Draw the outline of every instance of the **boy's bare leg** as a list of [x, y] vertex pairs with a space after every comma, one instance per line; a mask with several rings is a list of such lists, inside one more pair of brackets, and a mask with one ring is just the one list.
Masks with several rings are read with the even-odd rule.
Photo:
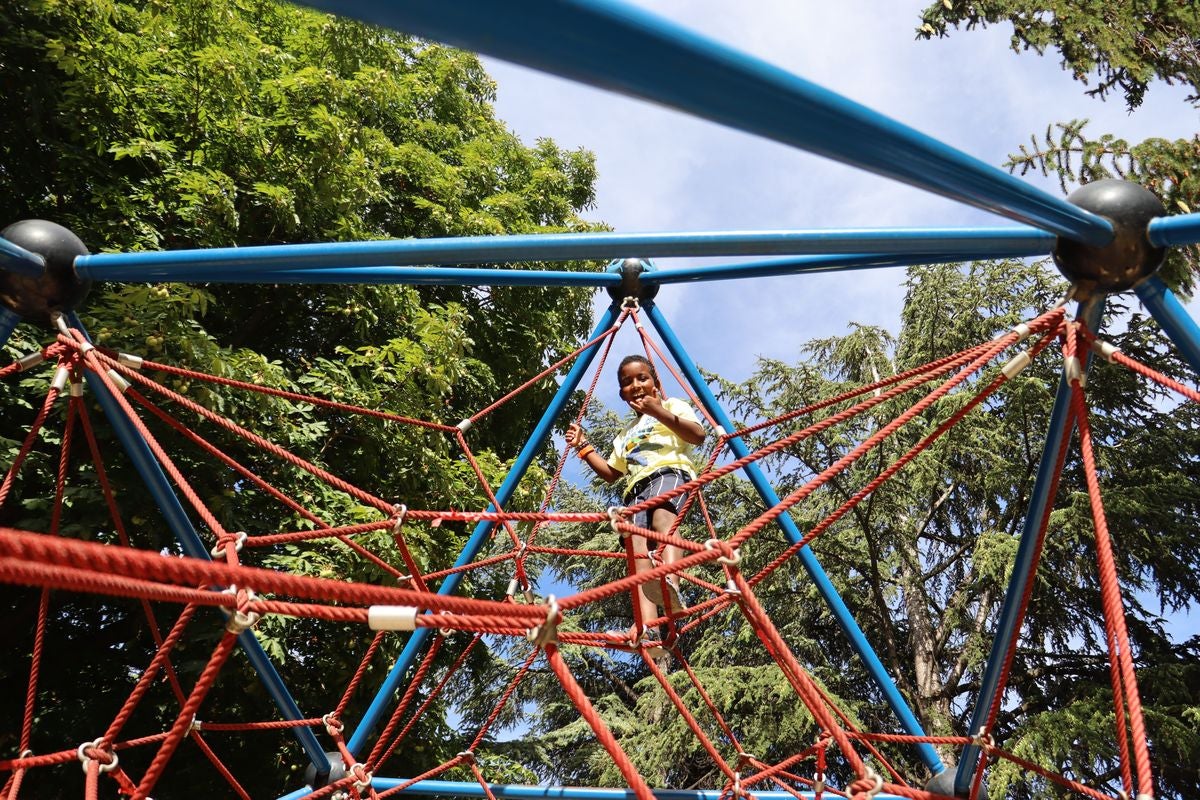
[[[634, 593], [634, 601], [637, 605], [634, 626], [631, 638], [636, 642], [645, 633], [644, 629], [639, 630], [639, 623], [644, 626], [648, 622], [658, 617], [657, 605], [646, 596], [643, 586], [639, 585]], [[645, 537], [631, 534], [631, 540], [634, 557], [634, 567], [636, 574], [642, 574], [653, 568], [649, 556], [648, 542]]]
[[[651, 526], [654, 531], [662, 533], [669, 533], [676, 520], [677, 516], [674, 512], [666, 508], [656, 508], [652, 513]], [[681, 549], [673, 545], [665, 545], [663, 549], [663, 564], [673, 564], [682, 557]], [[664, 611], [677, 613], [683, 610], [682, 603], [677, 603], [675, 608], [668, 608], [664, 605]], [[673, 586], [678, 587], [678, 578], [672, 577], [668, 580]], [[675, 594], [668, 589], [663, 595], [665, 600]]]

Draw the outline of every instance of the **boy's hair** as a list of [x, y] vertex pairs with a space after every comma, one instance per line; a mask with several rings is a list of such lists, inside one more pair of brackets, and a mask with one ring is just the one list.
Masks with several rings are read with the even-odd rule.
[[624, 357], [621, 361], [618, 367], [618, 374], [627, 365], [631, 363], [640, 363], [646, 365], [656, 385], [660, 392], [662, 391], [662, 385], [656, 369], [654, 365], [646, 356], [639, 354], [631, 354]]

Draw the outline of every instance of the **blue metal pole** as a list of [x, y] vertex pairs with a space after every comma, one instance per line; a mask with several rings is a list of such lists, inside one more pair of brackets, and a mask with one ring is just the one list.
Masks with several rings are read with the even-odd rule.
[[1154, 218], [1148, 225], [1148, 238], [1153, 245], [1161, 247], [1195, 244], [1200, 243], [1200, 212], [1184, 215]]
[[927, 254], [860, 254], [804, 256], [780, 259], [768, 259], [723, 265], [698, 266], [659, 270], [642, 274], [639, 279], [644, 283], [655, 285], [780, 276], [930, 264], [964, 262], [994, 257], [975, 253], [949, 253]]
[[[805, 546], [798, 552], [797, 556], [831, 611], [854, 650], [859, 656], [907, 733], [914, 736], [925, 736], [923, 730], [834, 586], [809, 547]], [[649, 318], [691, 386], [717, 423], [728, 432], [734, 430], [732, 423], [660, 311], [653, 303], [645, 305]], [[776, 506], [780, 498], [757, 464], [751, 463], [744, 468], [747, 477], [768, 506]], [[920, 758], [934, 774], [946, 770], [935, 749], [929, 743], [915, 745]], [[790, 542], [796, 544], [804, 538], [788, 513], [779, 516], [776, 521]], [[750, 450], [739, 436], [729, 440], [730, 449], [739, 458], [750, 454]]]
[[0, 348], [6, 343], [17, 326], [21, 321], [21, 317], [6, 307], [0, 305]]
[[[575, 287], [601, 288], [619, 285], [620, 277], [609, 273], [599, 273], [482, 269], [463, 270], [431, 267], [393, 267], [350, 267], [279, 271], [271, 271], [267, 282], [275, 284], [374, 284], [397, 285], [433, 285]], [[213, 283], [247, 283], [241, 273], [221, 272], [214, 277], [180, 277], [187, 274], [186, 270], [178, 273], [172, 269], [170, 281], [201, 281]], [[465, 280], [462, 273], [469, 273]]]
[[[978, 733], [986, 724], [993, 703], [999, 691], [999, 681], [1008, 649], [1019, 632], [1018, 617], [1021, 601], [1032, 574], [1036, 554], [1038, 534], [1043, 516], [1054, 498], [1050, 495], [1055, 470], [1070, 414], [1071, 389], [1064, 373], [1060, 379], [1036, 476], [1023, 526], [1013, 569], [968, 731], [972, 735]], [[969, 744], [963, 750], [955, 778], [955, 793], [965, 797], [970, 789], [980, 748]], [[1076, 316], [1094, 332], [1098, 332], [1104, 307], [1104, 296], [1097, 296], [1079, 304]], [[1091, 362], [1090, 356], [1085, 359], [1085, 371]]]
[[[583, 259], [779, 255], [848, 253], [925, 254], [973, 252], [993, 257], [1043, 255], [1053, 249], [1055, 237], [1024, 225], [995, 228], [791, 230], [691, 232], [557, 234], [343, 242], [235, 248], [83, 255], [75, 259], [75, 271], [84, 279], [123, 281], [215, 281], [223, 278], [248, 283], [271, 283], [277, 273], [368, 267], [401, 267], [414, 265], [573, 260]], [[490, 283], [505, 271], [447, 267], [431, 273], [441, 282], [471, 285]], [[598, 274], [576, 280], [607, 286]]]
[[[211, 560], [209, 552], [198, 535], [168, 480], [146, 442], [128, 419], [123, 409], [104, 383], [88, 369], [85, 378], [96, 399], [151, 496], [158, 506], [167, 524], [188, 557]], [[238, 641], [284, 718], [291, 720], [305, 719], [276, 670], [252, 632], [248, 630], [238, 635]], [[296, 737], [319, 774], [328, 774], [330, 766], [324, 751], [311, 730], [306, 727], [293, 728]], [[67, 316], [71, 325], [81, 331], [85, 331], [79, 319], [73, 312]]]
[[41, 277], [45, 270], [45, 261], [42, 255], [29, 251], [6, 239], [0, 237], [0, 268], [17, 274], [35, 277]]
[[[634, 800], [635, 794], [631, 789], [535, 785], [511, 785], [489, 784], [489, 788], [495, 797], [510, 800]], [[487, 797], [479, 782], [460, 782], [437, 780], [423, 780], [405, 788], [404, 794], [451, 797]], [[729, 793], [718, 790], [678, 790], [656, 789], [651, 791], [658, 800], [719, 800]], [[751, 793], [762, 800], [794, 800], [797, 796], [807, 800], [813, 800], [815, 793], [808, 791], [793, 793], [781, 791], [756, 791]], [[404, 784], [407, 779], [376, 777], [372, 781], [373, 790], [382, 791]], [[312, 788], [308, 787], [287, 795], [279, 800], [298, 800], [312, 793]], [[874, 796], [876, 800], [901, 800], [898, 796], [882, 793]]]
[[482, 0], [382, 2], [378, 0], [303, 0], [308, 5], [454, 45], [672, 107], [849, 164], [1094, 245], [1102, 246], [1112, 239], [1111, 225], [1105, 220], [911, 128], [754, 57], [697, 34], [650, 13], [612, 0]]
[[1133, 288], [1147, 309], [1174, 343], [1196, 374], [1200, 377], [1200, 329], [1182, 304], [1158, 276], [1153, 275], [1140, 282]]
[[[532, 462], [550, 435], [555, 421], [563, 409], [596, 355], [601, 342], [597, 342], [577, 357], [505, 478], [494, 494], [501, 507], [509, 500]], [[347, 743], [350, 752], [357, 755], [373, 732], [387, 708], [393, 703], [393, 695], [408, 670], [424, 650], [427, 641], [434, 631], [429, 628], [421, 628], [413, 632], [393, 667], [384, 680], [370, 705]], [[488, 539], [495, 523], [484, 521], [477, 524], [454, 565], [460, 567], [472, 562]], [[614, 324], [621, 312], [615, 303], [604, 314], [588, 340], [597, 338]], [[451, 573], [440, 585], [438, 594], [444, 595], [453, 594], [463, 577], [462, 573]], [[487, 510], [496, 510], [490, 504]]]

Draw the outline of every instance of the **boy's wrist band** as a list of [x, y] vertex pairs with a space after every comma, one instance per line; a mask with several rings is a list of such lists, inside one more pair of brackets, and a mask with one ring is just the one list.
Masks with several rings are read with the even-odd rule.
[[578, 452], [578, 457], [582, 460], [586, 460], [587, 456], [594, 452], [595, 452], [595, 448], [590, 444], [586, 444], [580, 448]]

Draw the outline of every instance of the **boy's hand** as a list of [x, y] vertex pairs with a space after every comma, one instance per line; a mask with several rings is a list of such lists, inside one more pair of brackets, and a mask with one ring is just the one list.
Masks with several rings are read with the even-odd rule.
[[647, 414], [657, 419], [662, 420], [664, 416], [668, 416], [665, 406], [657, 396], [646, 395], [641, 397], [630, 400], [629, 405], [637, 414]]
[[569, 446], [576, 449], [587, 442], [580, 425], [576, 423], [571, 423], [567, 429], [565, 437]]

